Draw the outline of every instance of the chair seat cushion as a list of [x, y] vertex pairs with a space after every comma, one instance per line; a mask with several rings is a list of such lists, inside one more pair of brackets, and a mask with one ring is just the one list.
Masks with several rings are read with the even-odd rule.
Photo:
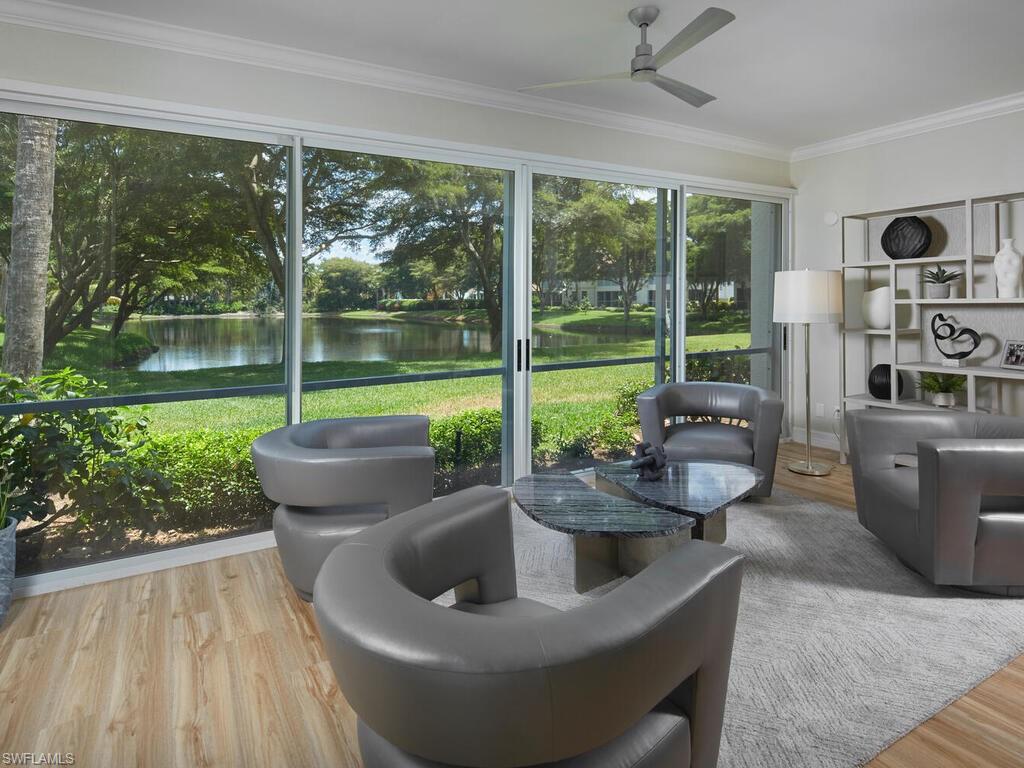
[[[531, 768], [677, 768], [690, 765], [690, 732], [689, 721], [683, 712], [668, 701], [663, 701], [631, 728], [613, 740], [585, 754], [535, 766]], [[358, 733], [364, 768], [453, 768], [453, 766], [422, 758], [400, 750], [360, 721]], [[516, 728], [516, 723], [509, 723], [510, 730]]]
[[752, 463], [754, 454], [753, 431], [744, 427], [716, 422], [686, 422], [668, 427], [664, 447], [668, 459], [674, 461], [697, 460], [705, 459], [727, 461], [744, 464]]
[[526, 598], [514, 598], [508, 600], [486, 604], [467, 602], [457, 602], [451, 608], [476, 615], [515, 619], [535, 618], [561, 612], [559, 610], [543, 603]]

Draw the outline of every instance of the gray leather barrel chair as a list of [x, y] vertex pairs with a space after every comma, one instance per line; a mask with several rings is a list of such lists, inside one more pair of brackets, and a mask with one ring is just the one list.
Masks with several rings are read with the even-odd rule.
[[[547, 768], [686, 768], [712, 768], [717, 762], [741, 580], [742, 556], [720, 546], [701, 541], [688, 541], [606, 595], [567, 613], [517, 595], [509, 496], [501, 489], [478, 486], [445, 497], [367, 530], [339, 545], [326, 561], [316, 582], [314, 603], [321, 635], [341, 690], [358, 716], [360, 748], [365, 768], [506, 768], [543, 765]], [[430, 601], [454, 588], [457, 601], [453, 609]]]
[[265, 495], [278, 504], [273, 517], [274, 535], [286, 575], [301, 598], [311, 601], [315, 578], [324, 560], [337, 545], [362, 529], [431, 500], [433, 491], [434, 453], [428, 442], [428, 418], [424, 416], [389, 416], [320, 420], [279, 428], [257, 438], [250, 451]]
[[[684, 382], [662, 384], [639, 394], [637, 403], [643, 440], [662, 447], [669, 461], [716, 460], [751, 465], [761, 470], [766, 477], [751, 495], [758, 496], [771, 496], [778, 445], [782, 429], [783, 401], [770, 392], [756, 386], [717, 382]], [[723, 423], [722, 418], [745, 421], [747, 426]], [[679, 423], [666, 424], [667, 419], [686, 418]]]
[[1024, 596], [1024, 419], [965, 413], [894, 413], [890, 411], [860, 410], [847, 413], [847, 425], [858, 517], [861, 524], [888, 545], [902, 561], [935, 584], [959, 586], [973, 590], [1006, 595]]

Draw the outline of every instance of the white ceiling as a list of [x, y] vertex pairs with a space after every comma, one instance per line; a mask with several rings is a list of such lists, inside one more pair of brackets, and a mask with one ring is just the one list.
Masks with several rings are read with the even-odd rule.
[[[649, 85], [618, 81], [547, 91], [545, 97], [742, 137], [791, 149], [990, 99], [1024, 91], [1024, 0], [715, 0], [736, 14], [737, 20], [664, 68], [663, 73], [715, 94], [719, 99], [697, 111]], [[71, 0], [71, 5], [373, 63], [512, 91], [527, 84], [589, 76], [627, 69], [639, 32], [625, 19], [631, 0], [172, 0]], [[660, 0], [661, 16], [649, 32], [657, 49], [712, 0]]]

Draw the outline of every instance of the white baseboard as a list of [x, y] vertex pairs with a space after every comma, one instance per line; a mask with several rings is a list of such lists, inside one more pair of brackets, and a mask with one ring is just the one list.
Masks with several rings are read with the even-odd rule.
[[[811, 435], [812, 446], [817, 447], [835, 450], [839, 450], [839, 441], [835, 433], [812, 430]], [[787, 438], [783, 442], [804, 444], [804, 433], [802, 429], [798, 429], [799, 434], [793, 437]]]
[[245, 535], [127, 557], [122, 559], [88, 564], [67, 569], [15, 578], [14, 583], [14, 598], [27, 597], [181, 566], [273, 547], [275, 542], [272, 530]]

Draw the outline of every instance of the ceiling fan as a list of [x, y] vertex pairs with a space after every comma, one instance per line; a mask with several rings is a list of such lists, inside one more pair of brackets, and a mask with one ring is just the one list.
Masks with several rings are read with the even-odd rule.
[[712, 95], [680, 81], [658, 74], [658, 69], [693, 47], [735, 19], [735, 15], [728, 11], [710, 6], [696, 18], [655, 54], [652, 47], [647, 41], [647, 29], [659, 16], [659, 8], [655, 6], [641, 6], [631, 10], [628, 15], [629, 20], [641, 30], [641, 42], [636, 47], [629, 71], [594, 77], [541, 84], [518, 89], [524, 91], [539, 90], [611, 80], [630, 79], [635, 82], [650, 83], [693, 106], [698, 108], [715, 99]]

